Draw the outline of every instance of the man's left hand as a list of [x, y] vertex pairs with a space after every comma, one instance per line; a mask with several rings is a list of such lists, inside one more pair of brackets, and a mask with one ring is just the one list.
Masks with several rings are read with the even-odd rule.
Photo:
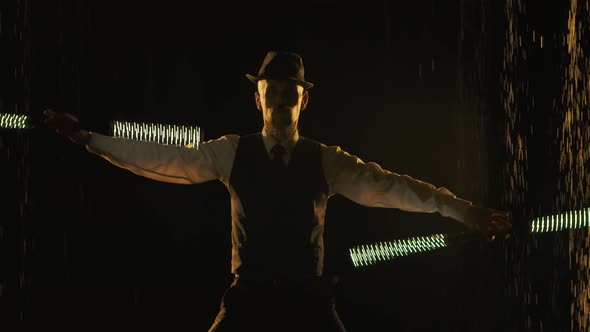
[[483, 235], [487, 239], [492, 241], [499, 238], [505, 239], [509, 238], [512, 225], [509, 220], [509, 212], [494, 209], [475, 206], [470, 206], [466, 213], [464, 222], [467, 227]]

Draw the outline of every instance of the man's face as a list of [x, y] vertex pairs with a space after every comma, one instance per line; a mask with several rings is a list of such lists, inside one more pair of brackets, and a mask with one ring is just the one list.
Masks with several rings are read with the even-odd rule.
[[276, 130], [293, 130], [297, 128], [298, 119], [301, 111], [307, 106], [308, 96], [308, 92], [304, 90], [302, 86], [296, 84], [290, 81], [266, 79], [258, 81], [258, 90], [256, 94], [256, 100], [257, 108], [262, 111], [264, 123], [265, 127]]

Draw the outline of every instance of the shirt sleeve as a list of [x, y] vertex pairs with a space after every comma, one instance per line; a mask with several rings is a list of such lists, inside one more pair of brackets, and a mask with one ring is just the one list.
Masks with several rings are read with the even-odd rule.
[[431, 184], [411, 177], [407, 175], [401, 175], [381, 168], [378, 164], [371, 162], [365, 163], [361, 159], [342, 150], [336, 146], [328, 147], [322, 144], [322, 159], [324, 171], [331, 195], [340, 194], [360, 204], [371, 207], [397, 208], [403, 210], [413, 212], [424, 212], [429, 213], [438, 212], [442, 215], [463, 222], [465, 214], [471, 202], [459, 198], [447, 189], [443, 187], [437, 188]]
[[200, 143], [198, 148], [189, 148], [152, 142], [141, 141], [118, 137], [107, 136], [91, 132], [89, 141], [86, 146], [87, 150], [105, 159], [114, 165], [128, 170], [138, 175], [159, 181], [182, 184], [195, 184], [217, 179], [226, 181], [231, 171], [239, 138], [237, 135], [229, 135]]

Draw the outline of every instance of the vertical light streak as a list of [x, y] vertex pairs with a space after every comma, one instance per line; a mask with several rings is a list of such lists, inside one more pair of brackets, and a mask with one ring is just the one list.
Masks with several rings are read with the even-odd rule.
[[555, 111], [561, 121], [556, 131], [556, 141], [560, 147], [559, 163], [558, 194], [556, 204], [561, 210], [570, 210], [570, 214], [566, 216], [565, 225], [572, 225], [569, 235], [568, 255], [570, 268], [577, 274], [570, 284], [570, 291], [574, 299], [570, 309], [570, 326], [571, 330], [586, 331], [590, 328], [589, 322], [590, 316], [589, 304], [590, 294], [588, 271], [590, 267], [588, 263], [589, 250], [588, 243], [590, 236], [588, 227], [587, 209], [577, 210], [582, 206], [588, 206], [590, 190], [589, 175], [586, 166], [589, 160], [590, 134], [590, 113], [589, 109], [590, 89], [590, 59], [587, 55], [590, 51], [588, 41], [590, 37], [590, 6], [588, 0], [570, 0], [567, 23], [562, 40], [564, 50], [561, 101], [555, 105]]

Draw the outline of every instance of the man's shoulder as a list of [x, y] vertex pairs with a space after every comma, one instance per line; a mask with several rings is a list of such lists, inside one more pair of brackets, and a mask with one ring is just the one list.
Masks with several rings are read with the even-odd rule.
[[349, 153], [341, 149], [341, 147], [337, 145], [333, 145], [327, 144], [317, 140], [310, 139], [307, 137], [300, 137], [300, 139], [303, 139], [308, 142], [308, 145], [312, 146], [316, 146], [320, 151], [322, 155], [325, 160], [336, 159], [343, 157], [349, 157], [350, 155]]
[[221, 149], [221, 148], [230, 147], [236, 146], [239, 142], [240, 136], [235, 134], [225, 134], [227, 135], [220, 136], [216, 138], [202, 141], [199, 146], [202, 148]]
[[248, 139], [248, 140], [252, 139], [252, 140], [263, 137], [262, 136], [262, 132], [252, 132], [254, 133], [249, 133], [241, 135], [236, 135], [238, 140], [244, 140]]
[[241, 136], [237, 134], [227, 134], [220, 137], [221, 140], [225, 140], [233, 142], [235, 142], [239, 141]]
[[302, 136], [301, 135], [300, 140], [308, 141], [307, 142], [318, 146], [323, 150], [331, 150], [337, 151], [335, 150], [340, 150], [340, 147], [336, 145], [329, 145], [318, 140], [310, 138], [306, 136]]
[[206, 142], [208, 143], [221, 144], [223, 145], [228, 144], [233, 146], [237, 146], [242, 140], [242, 142], [248, 140], [248, 141], [252, 140], [256, 140], [259, 135], [260, 137], [260, 132], [256, 133], [244, 134], [243, 135], [235, 134], [226, 134], [216, 139], [213, 139]]

